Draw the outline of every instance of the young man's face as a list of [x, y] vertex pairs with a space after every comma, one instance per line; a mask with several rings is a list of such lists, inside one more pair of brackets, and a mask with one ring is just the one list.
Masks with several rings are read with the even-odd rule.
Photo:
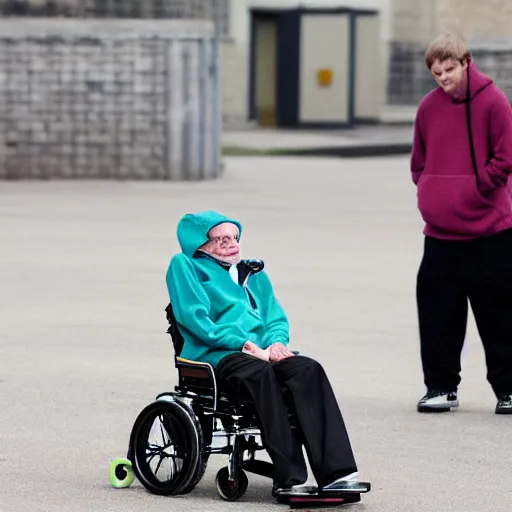
[[450, 94], [454, 92], [464, 78], [464, 74], [467, 68], [467, 63], [465, 60], [463, 64], [454, 59], [447, 59], [441, 62], [437, 58], [431, 67], [431, 72], [438, 85], [442, 88], [445, 93]]
[[231, 223], [223, 223], [211, 229], [208, 235], [209, 240], [200, 248], [205, 252], [220, 260], [233, 264], [239, 263], [240, 259], [239, 232], [237, 226]]

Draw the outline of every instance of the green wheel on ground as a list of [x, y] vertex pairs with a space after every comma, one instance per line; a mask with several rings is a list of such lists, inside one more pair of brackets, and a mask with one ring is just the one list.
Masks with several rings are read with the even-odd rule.
[[114, 488], [127, 488], [131, 486], [135, 480], [135, 476], [132, 467], [131, 461], [125, 458], [117, 458], [111, 461], [109, 471], [109, 476], [111, 484]]

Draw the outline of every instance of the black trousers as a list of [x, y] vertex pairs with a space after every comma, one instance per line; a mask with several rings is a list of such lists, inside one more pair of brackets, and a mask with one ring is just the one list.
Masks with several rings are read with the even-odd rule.
[[[304, 483], [307, 479], [307, 469], [302, 450], [302, 440], [314, 475], [320, 487], [357, 470], [346, 428], [332, 389], [324, 370], [318, 362], [307, 357], [298, 355], [276, 363], [269, 363], [243, 353], [236, 353], [223, 358], [217, 366], [216, 373], [222, 386], [226, 386], [240, 397], [249, 398], [255, 406], [260, 423], [264, 445], [274, 465], [274, 479], [278, 485], [284, 487]], [[293, 435], [287, 406], [293, 408], [299, 424], [302, 439]]]
[[421, 346], [421, 354], [425, 384], [428, 389], [444, 391], [455, 391], [460, 383], [461, 354], [466, 334], [469, 300], [485, 352], [487, 371], [487, 378], [496, 396], [512, 393], [512, 229], [492, 236], [471, 241], [444, 241], [427, 237], [425, 241], [424, 254], [417, 277], [417, 300]]

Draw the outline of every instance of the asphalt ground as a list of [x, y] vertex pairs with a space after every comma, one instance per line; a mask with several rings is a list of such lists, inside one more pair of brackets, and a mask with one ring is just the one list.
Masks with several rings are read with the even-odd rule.
[[416, 209], [415, 190], [408, 175], [408, 157], [341, 159], [230, 157], [222, 179], [207, 183], [81, 182], [4, 182], [0, 184], [0, 512], [239, 511], [287, 510], [271, 500], [269, 479], [249, 475], [249, 490], [238, 503], [226, 503], [217, 496], [214, 474], [228, 461], [226, 456], [212, 456], [204, 479], [190, 495], [176, 498], [152, 496], [138, 483], [123, 491], [111, 488], [108, 477], [109, 460], [125, 454], [130, 431], [137, 414], [161, 392], [175, 387], [176, 379], [164, 310], [168, 300], [164, 277], [170, 257], [177, 249], [175, 227], [182, 213], [213, 207], [243, 222], [243, 256], [264, 258], [277, 295], [291, 318], [293, 347], [321, 361], [330, 377], [348, 427], [362, 478], [374, 486], [361, 502], [346, 508], [368, 512], [510, 511], [512, 507], [512, 445], [510, 438], [512, 417], [494, 415], [495, 399], [485, 378], [484, 354], [471, 317], [464, 354], [459, 412], [438, 415], [419, 415], [415, 404], [423, 393], [415, 299], [415, 279], [422, 252], [422, 221]]

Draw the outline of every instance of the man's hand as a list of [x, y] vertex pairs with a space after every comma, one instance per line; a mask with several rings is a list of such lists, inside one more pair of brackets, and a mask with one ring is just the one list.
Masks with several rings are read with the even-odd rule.
[[277, 362], [296, 355], [288, 349], [284, 344], [280, 343], [274, 343], [269, 347], [270, 357], [270, 361]]

